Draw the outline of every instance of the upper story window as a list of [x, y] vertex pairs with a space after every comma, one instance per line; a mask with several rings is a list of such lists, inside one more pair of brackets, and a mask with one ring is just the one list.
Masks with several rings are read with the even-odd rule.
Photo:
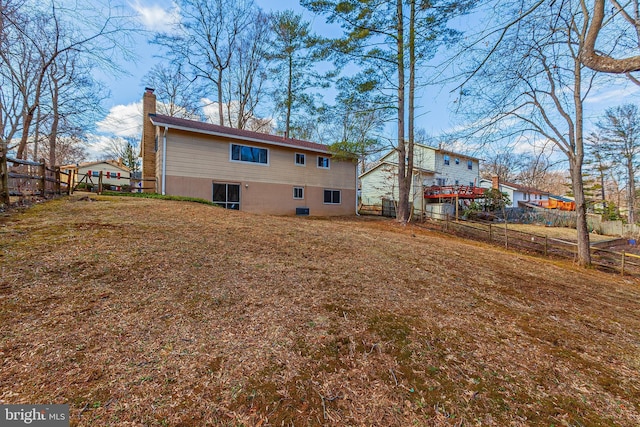
[[472, 160], [468, 160], [467, 162], [467, 166], [468, 170], [472, 170], [473, 168], [473, 164]]
[[328, 157], [318, 156], [317, 161], [317, 167], [320, 168], [327, 168], [327, 170], [330, 166], [330, 160]]
[[231, 144], [231, 160], [234, 161], [264, 164], [268, 164], [268, 149], [248, 146], [243, 145]]
[[455, 164], [458, 165], [460, 164], [460, 160], [459, 158], [455, 158]]
[[296, 165], [305, 166], [306, 164], [306, 158], [305, 154], [301, 153], [295, 153], [295, 163]]
[[444, 165], [450, 165], [450, 156], [448, 155], [444, 155]]

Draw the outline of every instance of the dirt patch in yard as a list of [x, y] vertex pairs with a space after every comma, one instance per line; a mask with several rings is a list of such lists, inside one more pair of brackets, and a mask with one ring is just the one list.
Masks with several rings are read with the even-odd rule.
[[640, 284], [636, 281], [502, 250], [386, 220], [359, 218], [340, 219], [286, 218], [250, 215], [192, 203], [96, 196], [97, 203], [61, 199], [0, 219], [0, 403], [70, 403], [72, 425], [202, 426], [207, 425], [390, 425], [566, 426], [640, 425]]

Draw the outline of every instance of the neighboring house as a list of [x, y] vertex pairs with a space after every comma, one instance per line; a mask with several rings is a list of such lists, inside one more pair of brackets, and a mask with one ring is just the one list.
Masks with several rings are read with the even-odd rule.
[[[446, 204], [449, 209], [453, 200], [452, 192], [474, 193], [479, 179], [479, 159], [469, 156], [421, 144], [414, 144], [414, 174], [410, 191], [410, 199], [415, 213], [424, 213], [428, 214], [440, 211], [439, 207]], [[360, 175], [361, 185], [361, 204], [364, 211], [375, 211], [382, 206], [382, 199], [398, 200], [398, 154], [396, 150], [391, 150], [370, 168]], [[453, 211], [448, 209], [448, 213]], [[434, 197], [437, 192], [438, 196]]]
[[282, 215], [306, 214], [315, 216], [348, 215], [356, 214], [356, 162], [351, 160], [340, 161], [334, 158], [325, 145], [299, 140], [156, 114], [156, 98], [152, 89], [147, 88], [143, 98], [143, 135], [141, 150], [145, 186], [155, 185], [155, 193], [194, 197], [210, 200], [225, 208], [255, 213]]
[[130, 169], [122, 164], [122, 161], [106, 160], [65, 165], [60, 167], [61, 171], [67, 172], [72, 171], [74, 175], [74, 187], [81, 182], [91, 186], [98, 186], [100, 173], [102, 171], [102, 181], [103, 185], [110, 185], [120, 187], [130, 184]]
[[489, 189], [498, 187], [501, 192], [506, 193], [511, 203], [505, 207], [517, 207], [523, 205], [535, 205], [543, 207], [547, 206], [549, 199], [549, 193], [547, 192], [530, 187], [510, 182], [500, 182], [496, 176], [491, 180], [485, 179], [481, 179], [479, 185], [483, 188]]

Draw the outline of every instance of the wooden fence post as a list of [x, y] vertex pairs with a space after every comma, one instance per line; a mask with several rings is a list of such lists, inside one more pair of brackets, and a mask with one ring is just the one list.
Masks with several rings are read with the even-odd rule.
[[71, 195], [73, 191], [72, 184], [73, 186], [74, 178], [74, 171], [73, 169], [69, 169], [68, 171], [67, 180], [67, 195]]
[[39, 165], [41, 181], [40, 183], [41, 191], [41, 196], [46, 199], [46, 166], [44, 158], [43, 158], [41, 159], [40, 160], [40, 167]]
[[624, 276], [625, 262], [626, 255], [624, 250], [623, 252], [622, 250], [621, 270], [621, 275]]
[[9, 197], [8, 178], [8, 174], [6, 144], [3, 140], [0, 144], [0, 205], [4, 204], [9, 205], [10, 201]]
[[55, 191], [56, 195], [61, 195], [61, 172], [60, 167], [55, 167]]

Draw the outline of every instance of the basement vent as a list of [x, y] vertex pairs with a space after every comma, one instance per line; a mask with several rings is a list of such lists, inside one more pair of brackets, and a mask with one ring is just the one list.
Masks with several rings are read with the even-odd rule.
[[309, 208], [307, 207], [299, 207], [297, 208], [296, 209], [296, 215], [303, 216], [309, 216]]

